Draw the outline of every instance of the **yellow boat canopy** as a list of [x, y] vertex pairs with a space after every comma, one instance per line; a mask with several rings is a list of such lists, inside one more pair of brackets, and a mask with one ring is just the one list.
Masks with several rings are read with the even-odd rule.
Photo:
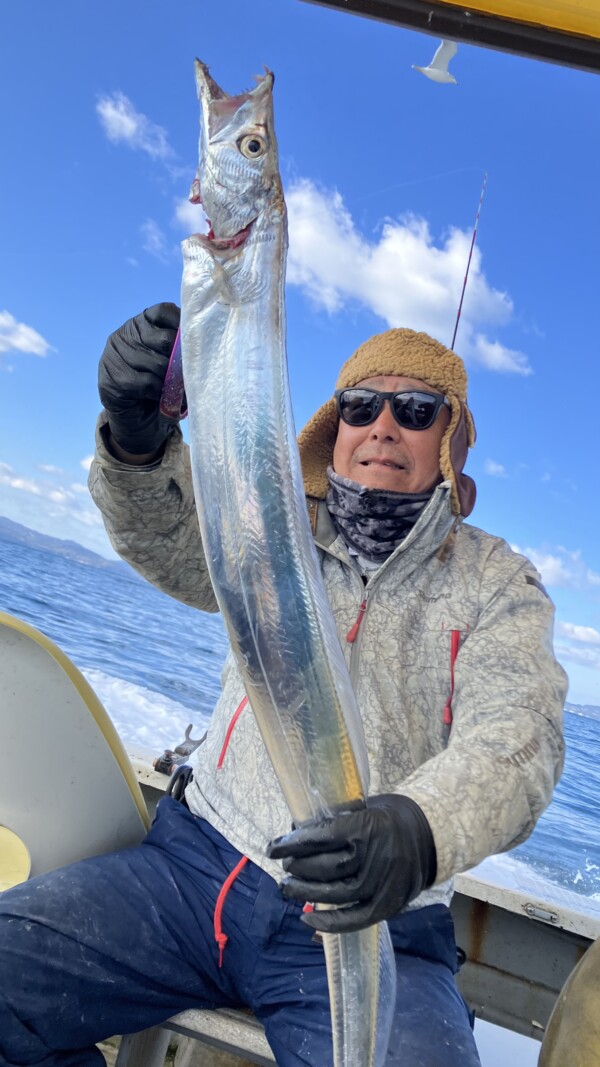
[[596, 72], [600, 71], [600, 0], [469, 0], [463, 5], [444, 0], [326, 0], [308, 1], [422, 31], [438, 37], [462, 41]]

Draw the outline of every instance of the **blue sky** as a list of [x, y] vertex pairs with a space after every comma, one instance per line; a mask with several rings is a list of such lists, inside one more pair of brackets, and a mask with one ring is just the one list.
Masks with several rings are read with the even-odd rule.
[[391, 324], [423, 328], [450, 344], [483, 173], [489, 174], [472, 272], [456, 346], [467, 362], [479, 441], [467, 464], [480, 492], [472, 521], [526, 551], [538, 565], [558, 608], [557, 646], [571, 679], [570, 700], [600, 704], [600, 558], [596, 452], [598, 344], [598, 189], [600, 185], [600, 81], [589, 74], [461, 44], [451, 66], [459, 87], [435, 85], [411, 68], [431, 60], [437, 39], [292, 0], [155, 0], [82, 4], [80, 0], [32, 1], [3, 7], [0, 76], [1, 135], [4, 146], [0, 206], [0, 513], [51, 535], [71, 538], [107, 555], [112, 552], [84, 485], [98, 407], [95, 370], [107, 335], [129, 316], [162, 299], [178, 300], [181, 240], [195, 225], [185, 200], [196, 167], [198, 114], [193, 73], [194, 55], [204, 59], [226, 91], [240, 91], [265, 64], [275, 72], [276, 124], [290, 216], [288, 344], [294, 410], [299, 428], [332, 390], [339, 365], [363, 339]]

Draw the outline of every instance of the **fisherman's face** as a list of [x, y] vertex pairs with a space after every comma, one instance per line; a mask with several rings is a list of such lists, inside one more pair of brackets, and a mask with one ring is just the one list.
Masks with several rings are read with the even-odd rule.
[[[445, 406], [441, 407], [432, 426], [424, 430], [411, 430], [401, 427], [393, 416], [389, 403], [386, 401], [376, 420], [367, 426], [353, 427], [340, 420], [333, 456], [333, 467], [336, 473], [367, 487], [406, 493], [425, 492], [436, 484], [440, 477], [439, 458], [441, 441], [450, 419], [450, 410]], [[407, 377], [386, 375], [366, 379], [356, 384], [387, 392], [419, 389], [429, 392], [439, 392], [422, 381]]]

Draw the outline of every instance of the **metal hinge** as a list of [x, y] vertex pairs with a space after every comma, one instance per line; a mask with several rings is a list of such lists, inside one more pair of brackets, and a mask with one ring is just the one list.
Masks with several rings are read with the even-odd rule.
[[540, 908], [530, 903], [528, 903], [523, 906], [524, 910], [529, 917], [542, 921], [554, 924], [557, 924], [559, 920], [559, 915], [554, 912]]

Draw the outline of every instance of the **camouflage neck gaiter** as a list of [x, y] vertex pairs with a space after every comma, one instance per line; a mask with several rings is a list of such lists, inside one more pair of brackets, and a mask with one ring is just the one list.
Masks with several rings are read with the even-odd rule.
[[335, 473], [332, 467], [327, 468], [329, 487], [326, 499], [327, 506], [336, 527], [346, 542], [362, 556], [372, 561], [383, 563], [406, 536], [417, 520], [427, 502], [431, 499], [435, 487], [425, 492], [411, 494], [368, 488]]

